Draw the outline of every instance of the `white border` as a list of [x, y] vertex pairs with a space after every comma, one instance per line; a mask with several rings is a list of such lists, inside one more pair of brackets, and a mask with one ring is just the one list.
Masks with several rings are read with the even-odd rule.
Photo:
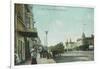
[[[78, 1], [67, 0], [69, 1], [63, 0], [65, 1], [59, 0], [44, 0], [46, 1], [40, 0], [12, 0], [11, 3], [11, 59], [10, 57], [11, 61], [10, 63], [11, 65], [11, 69], [15, 69], [13, 68], [18, 69], [29, 69], [30, 67], [30, 69], [34, 68], [38, 69], [42, 68], [47, 69], [46, 66], [47, 66], [51, 69], [52, 68], [56, 68], [58, 66], [59, 67], [59, 64], [56, 65], [57, 64], [49, 64], [35, 65], [28, 65], [14, 66], [14, 3], [18, 3], [31, 4], [35, 4], [48, 5], [52, 5], [65, 6], [69, 6], [80, 7], [95, 8], [95, 6], [94, 2], [90, 2], [90, 0], [88, 3], [88, 0], [86, 1], [87, 0], [83, 1], [76, 0]], [[71, 65], [73, 66], [72, 69], [73, 67], [74, 69], [74, 65], [73, 64], [75, 64], [82, 66], [84, 65], [87, 66], [86, 64], [92, 63], [91, 64], [91, 65], [95, 63], [93, 62], [86, 62], [84, 63], [83, 61], [81, 65], [80, 62], [74, 62], [74, 63], [60, 63], [60, 64], [62, 67], [58, 68], [59, 69], [63, 67], [65, 68], [68, 68], [69, 69]], [[67, 66], [67, 67], [64, 66], [68, 65]]]
[[10, 4], [11, 8], [10, 6], [11, 12], [10, 13], [11, 17], [10, 15], [11, 21], [11, 25], [10, 23], [11, 26], [10, 28], [11, 32], [11, 36], [10, 34], [11, 39], [10, 42], [11, 40], [10, 44], [11, 42], [10, 49], [10, 53], [11, 51], [10, 56], [10, 65], [11, 69], [15, 68], [14, 67], [14, 2], [11, 1], [11, 6]]

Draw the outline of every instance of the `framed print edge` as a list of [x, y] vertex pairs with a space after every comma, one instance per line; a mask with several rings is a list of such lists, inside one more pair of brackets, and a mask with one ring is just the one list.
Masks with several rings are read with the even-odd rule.
[[[11, 0], [11, 8], [10, 6], [11, 10], [11, 14], [10, 12], [11, 16], [10, 19], [11, 17], [11, 25], [10, 23], [11, 27], [10, 29], [11, 31], [11, 37], [10, 35], [11, 39], [10, 42], [11, 40], [10, 44], [11, 42], [10, 49], [10, 53], [11, 51], [10, 56], [10, 65], [11, 69], [18, 68], [24, 69], [26, 66], [26, 68], [31, 67], [29, 68], [37, 67], [38, 69], [38, 65], [34, 66], [36, 65], [29, 65], [15, 66], [14, 63], [14, 43], [15, 45], [14, 40], [15, 35], [14, 32], [14, 16], [15, 18], [14, 9], [14, 4], [16, 3], [20, 3], [24, 4], [22, 3], [28, 4], [32, 4], [43, 5], [56, 6], [67, 6], [80, 7], [93, 8], [94, 8], [95, 11], [95, 6], [93, 5], [88, 5], [84, 4], [86, 5], [82, 4], [83, 5], [79, 4], [80, 5], [76, 4], [73, 4], [75, 5], [68, 3], [70, 4], [56, 3], [45, 3], [37, 2], [33, 0], [29, 1], [27, 0], [25, 1], [21, 0], [23, 1], [18, 0], [20, 1], [15, 0]], [[95, 50], [94, 51], [95, 53]], [[95, 56], [94, 55], [94, 57], [95, 57]], [[44, 65], [43, 64], [43, 66], [44, 66]]]

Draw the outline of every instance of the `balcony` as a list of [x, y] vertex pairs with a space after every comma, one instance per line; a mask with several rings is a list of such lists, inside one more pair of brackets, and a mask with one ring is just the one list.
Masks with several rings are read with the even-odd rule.
[[19, 32], [22, 36], [29, 37], [38, 37], [37, 29], [35, 28], [33, 29], [28, 29], [24, 31], [19, 31]]

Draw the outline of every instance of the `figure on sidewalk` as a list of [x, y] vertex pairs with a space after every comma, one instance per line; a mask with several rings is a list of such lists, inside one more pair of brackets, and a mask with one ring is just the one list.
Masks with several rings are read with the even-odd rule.
[[30, 52], [31, 52], [31, 64], [37, 64], [37, 59], [36, 61], [37, 55], [37, 51], [35, 47], [33, 45], [33, 47]]
[[39, 46], [37, 51], [38, 51], [37, 55], [38, 54], [37, 58], [41, 58], [42, 53], [41, 55], [42, 49], [41, 45], [40, 48]]

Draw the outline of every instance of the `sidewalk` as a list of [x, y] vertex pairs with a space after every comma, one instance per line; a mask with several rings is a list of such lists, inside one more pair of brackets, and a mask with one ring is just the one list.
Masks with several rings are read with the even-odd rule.
[[[37, 64], [45, 64], [56, 63], [53, 59], [41, 58], [37, 58]], [[28, 60], [24, 63], [22, 64], [26, 65], [30, 65], [31, 64], [31, 60], [32, 59]]]
[[44, 64], [53, 63], [57, 63], [52, 59], [42, 58], [38, 58], [37, 60], [37, 64]]
[[40, 58], [40, 55], [38, 53], [37, 58], [37, 64], [45, 64], [56, 63], [52, 58], [50, 59], [44, 58]]
[[[37, 58], [36, 61], [37, 59], [37, 64], [45, 64], [56, 63], [54, 60], [55, 59], [50, 58], [52, 59], [42, 58], [40, 58], [40, 56], [41, 55], [37, 54]], [[30, 65], [31, 63], [31, 58], [24, 63], [26, 65]]]

